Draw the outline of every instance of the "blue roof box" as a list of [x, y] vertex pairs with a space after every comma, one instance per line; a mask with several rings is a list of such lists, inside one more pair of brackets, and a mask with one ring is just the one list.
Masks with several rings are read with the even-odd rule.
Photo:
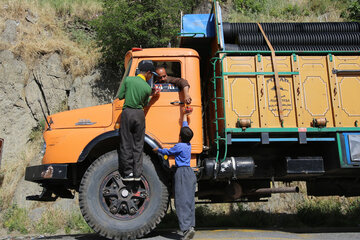
[[182, 19], [182, 23], [181, 36], [184, 37], [203, 37], [210, 38], [215, 36], [215, 32], [214, 15], [212, 14], [185, 14]]

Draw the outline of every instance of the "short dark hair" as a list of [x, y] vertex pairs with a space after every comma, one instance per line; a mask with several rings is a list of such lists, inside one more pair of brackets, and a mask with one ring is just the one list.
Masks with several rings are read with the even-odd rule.
[[185, 143], [189, 143], [193, 137], [193, 131], [188, 127], [182, 127], [180, 131], [180, 135], [181, 141]]
[[147, 72], [149, 71], [154, 72], [155, 70], [155, 68], [153, 62], [150, 60], [144, 60], [139, 63], [138, 68], [141, 72]]

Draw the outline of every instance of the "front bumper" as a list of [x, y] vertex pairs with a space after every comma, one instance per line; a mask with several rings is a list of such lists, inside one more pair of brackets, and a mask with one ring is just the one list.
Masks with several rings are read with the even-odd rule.
[[26, 196], [26, 200], [43, 201], [55, 201], [59, 197], [63, 198], [67, 198], [74, 199], [74, 194], [68, 189], [72, 189], [69, 183], [71, 176], [69, 177], [70, 170], [70, 165], [64, 164], [46, 164], [42, 165], [32, 166], [26, 168], [25, 176], [25, 180], [37, 183], [42, 185], [43, 189], [42, 193], [39, 195]]
[[25, 180], [38, 183], [49, 182], [57, 181], [68, 180], [68, 170], [69, 166], [66, 164], [43, 164], [45, 165], [41, 165], [31, 166], [26, 168], [25, 176]]

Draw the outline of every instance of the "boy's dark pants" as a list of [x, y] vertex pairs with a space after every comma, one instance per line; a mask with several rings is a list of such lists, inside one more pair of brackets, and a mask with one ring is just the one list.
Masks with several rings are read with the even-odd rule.
[[177, 167], [174, 178], [175, 190], [175, 202], [176, 212], [178, 217], [179, 225], [181, 231], [186, 231], [191, 227], [195, 227], [195, 198], [196, 184], [197, 180], [192, 168], [190, 167]]
[[144, 143], [145, 131], [145, 117], [143, 109], [139, 109], [125, 108], [122, 112], [121, 116], [120, 127], [120, 146], [119, 167], [124, 175], [127, 176], [131, 173], [133, 173], [135, 178], [139, 178], [142, 173], [142, 155]]

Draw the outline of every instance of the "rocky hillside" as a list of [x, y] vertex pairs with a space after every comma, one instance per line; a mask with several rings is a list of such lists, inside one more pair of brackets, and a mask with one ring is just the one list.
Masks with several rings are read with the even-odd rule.
[[[4, 138], [4, 146], [0, 171], [6, 176], [0, 191], [0, 216], [3, 209], [14, 204], [31, 209], [37, 208], [34, 204], [25, 200], [25, 195], [38, 194], [39, 190], [36, 185], [24, 181], [24, 168], [30, 164], [39, 164], [40, 160], [37, 156], [41, 149], [41, 136], [44, 125], [44, 116], [43, 112], [47, 115], [66, 110], [91, 106], [111, 102], [118, 85], [118, 79], [108, 79], [103, 70], [97, 66], [100, 55], [95, 47], [77, 43], [73, 36], [72, 31], [79, 31], [74, 23], [79, 17], [86, 18], [96, 15], [101, 9], [100, 5], [90, 6], [74, 6], [86, 12], [76, 11], [79, 16], [68, 14], [61, 15], [54, 6], [49, 5], [44, 1], [0, 1], [0, 138]], [[70, 206], [59, 202], [60, 206]], [[40, 218], [41, 214], [35, 214]]]

